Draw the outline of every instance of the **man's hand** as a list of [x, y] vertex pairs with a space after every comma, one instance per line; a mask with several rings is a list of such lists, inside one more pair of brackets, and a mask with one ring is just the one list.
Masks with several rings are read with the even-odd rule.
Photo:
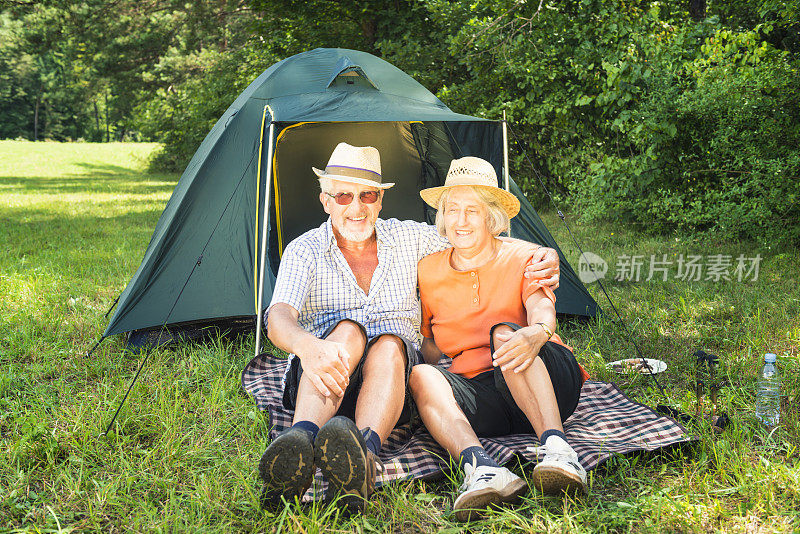
[[546, 343], [548, 336], [538, 324], [522, 328], [514, 332], [498, 332], [496, 336], [498, 340], [505, 343], [493, 354], [493, 363], [494, 367], [500, 367], [501, 371], [512, 370], [516, 373], [521, 373], [531, 365], [542, 346]]
[[348, 367], [349, 354], [343, 344], [336, 342], [324, 340], [318, 340], [307, 349], [296, 355], [301, 358], [303, 372], [319, 392], [326, 397], [333, 395], [342, 397], [349, 382], [350, 371]]
[[533, 254], [531, 260], [525, 270], [524, 275], [527, 278], [534, 278], [541, 279], [541, 284], [545, 286], [549, 286], [552, 291], [559, 287], [559, 279], [560, 271], [558, 254], [554, 249], [545, 247], [539, 247]]

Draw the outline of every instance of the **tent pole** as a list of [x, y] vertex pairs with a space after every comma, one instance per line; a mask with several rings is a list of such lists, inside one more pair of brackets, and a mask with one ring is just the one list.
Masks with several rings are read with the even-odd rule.
[[264, 203], [262, 227], [261, 250], [259, 273], [258, 292], [256, 321], [257, 319], [256, 332], [255, 355], [257, 356], [260, 352], [261, 344], [263, 289], [263, 283], [265, 272], [266, 260], [268, 217], [268, 212], [270, 201], [273, 156], [274, 148], [274, 132], [275, 118], [273, 110], [267, 105], [264, 109], [269, 111], [271, 117], [268, 144], [268, 154], [266, 174]]
[[[508, 149], [508, 141], [507, 130], [506, 113], [504, 109], [503, 114], [502, 133], [503, 139], [504, 161], [504, 189], [510, 193], [509, 172]], [[511, 237], [511, 229], [509, 224], [508, 236]]]

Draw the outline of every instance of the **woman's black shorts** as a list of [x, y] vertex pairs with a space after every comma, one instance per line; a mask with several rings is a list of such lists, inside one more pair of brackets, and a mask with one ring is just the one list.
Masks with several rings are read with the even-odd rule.
[[[490, 437], [514, 434], [528, 434], [535, 433], [528, 419], [515, 402], [499, 368], [484, 372], [472, 378], [467, 378], [437, 367], [450, 384], [457, 403], [466, 416], [477, 436], [482, 437]], [[572, 352], [564, 346], [548, 341], [540, 350], [538, 355], [542, 360], [552, 382], [562, 422], [574, 412], [579, 400], [583, 381], [581, 370]], [[504, 323], [516, 330], [521, 327], [512, 323]]]

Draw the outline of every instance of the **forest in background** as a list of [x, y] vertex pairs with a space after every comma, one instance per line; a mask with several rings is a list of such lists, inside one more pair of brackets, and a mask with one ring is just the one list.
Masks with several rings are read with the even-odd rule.
[[675, 230], [756, 241], [760, 246], [800, 245], [800, 0], [650, 1], [598, 0], [457, 0], [182, 0], [0, 0], [0, 139], [75, 141], [159, 141], [164, 147], [152, 162], [153, 167], [180, 172], [219, 116], [251, 81], [270, 65], [293, 54], [320, 47], [353, 48], [373, 53], [409, 73], [455, 111], [499, 120], [505, 111], [522, 146], [514, 148], [514, 175], [535, 203], [543, 198], [537, 176], [522, 162], [521, 147], [527, 151], [548, 187], [586, 220], [624, 220], [656, 233]]

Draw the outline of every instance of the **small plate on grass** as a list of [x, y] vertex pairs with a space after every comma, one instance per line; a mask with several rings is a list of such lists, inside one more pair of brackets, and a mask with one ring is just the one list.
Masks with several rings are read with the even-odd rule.
[[[663, 361], [655, 359], [630, 358], [607, 363], [606, 367], [611, 370], [618, 373], [632, 373], [649, 374], [647, 367], [648, 364], [654, 374], [664, 372], [668, 365]], [[644, 363], [646, 359], [647, 364]]]

